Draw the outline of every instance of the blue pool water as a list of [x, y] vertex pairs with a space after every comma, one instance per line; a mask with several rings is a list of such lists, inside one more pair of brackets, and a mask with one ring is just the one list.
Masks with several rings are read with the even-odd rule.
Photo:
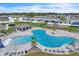
[[[71, 44], [75, 42], [75, 39], [70, 37], [59, 36], [59, 37], [47, 35], [45, 30], [37, 29], [32, 31], [34, 36], [35, 36], [37, 42], [38, 42], [42, 45], [48, 47], [59, 47], [63, 45], [64, 44]], [[29, 42], [32, 40], [32, 36], [24, 36], [15, 38], [13, 40], [12, 39], [10, 43], [15, 45], [22, 44]]]
[[26, 43], [31, 41], [32, 37], [33, 36], [19, 36], [21, 37], [12, 38], [12, 39], [9, 44], [14, 45], [18, 45]]
[[75, 39], [70, 37], [66, 37], [60, 36], [62, 37], [51, 36], [47, 35], [45, 30], [36, 29], [38, 30], [34, 30], [32, 31], [35, 36], [37, 41], [41, 44], [47, 47], [58, 47], [63, 45], [64, 44], [72, 44], [75, 40]]

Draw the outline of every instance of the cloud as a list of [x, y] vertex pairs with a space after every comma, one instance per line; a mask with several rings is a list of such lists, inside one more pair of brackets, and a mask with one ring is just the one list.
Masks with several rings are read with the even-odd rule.
[[10, 7], [11, 8], [2, 6], [0, 8], [0, 13], [7, 13], [20, 12], [42, 12], [46, 13], [47, 12], [51, 12], [64, 13], [66, 13], [73, 12], [78, 13], [79, 11], [78, 7], [77, 10], [75, 7], [79, 5], [79, 4], [75, 5], [77, 4], [69, 4], [65, 3], [67, 4], [61, 3], [63, 4], [47, 4], [43, 5], [45, 4], [40, 4], [29, 6], [22, 6]]

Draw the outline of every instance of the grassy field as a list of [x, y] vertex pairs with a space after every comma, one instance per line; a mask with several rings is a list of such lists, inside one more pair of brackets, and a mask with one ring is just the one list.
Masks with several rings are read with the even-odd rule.
[[28, 22], [24, 22], [20, 21], [22, 22], [18, 21], [20, 22], [16, 21], [15, 24], [18, 25], [22, 24], [26, 24], [30, 25], [34, 27], [42, 27], [46, 26], [46, 23], [42, 22], [40, 23], [36, 23]]
[[68, 28], [69, 32], [79, 32], [79, 27], [70, 27]]
[[34, 52], [26, 55], [29, 56], [79, 56], [79, 53], [69, 54], [62, 54], [64, 55], [58, 54], [52, 54], [41, 52]]
[[63, 30], [66, 30], [70, 32], [78, 33], [79, 31], [79, 27], [76, 27], [70, 26], [66, 28], [63, 28]]

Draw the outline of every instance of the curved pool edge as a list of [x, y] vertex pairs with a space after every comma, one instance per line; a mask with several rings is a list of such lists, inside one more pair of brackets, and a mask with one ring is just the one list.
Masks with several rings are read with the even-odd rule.
[[[42, 45], [41, 45], [38, 41], [36, 46], [41, 49], [42, 52], [53, 54], [69, 54], [69, 49], [66, 49], [66, 47], [70, 46], [68, 45], [62, 45], [64, 46], [54, 48], [50, 47], [46, 47]], [[64, 53], [59, 53], [58, 51], [64, 51]], [[57, 51], [57, 52], [53, 52], [53, 51]], [[47, 51], [45, 51], [46, 48]], [[51, 49], [51, 53], [50, 51]]]
[[[36, 29], [36, 30], [32, 30], [33, 34], [35, 35], [37, 41], [41, 40], [41, 42], [45, 47], [46, 45], [43, 44], [43, 42], [42, 41], [49, 41], [47, 43], [45, 42], [47, 44], [47, 43], [52, 43], [52, 44], [50, 44], [51, 46], [47, 46], [47, 47], [52, 47], [53, 46], [53, 47], [59, 47], [65, 44], [71, 44], [72, 42], [75, 42], [76, 40], [75, 38], [72, 37], [69, 37], [69, 36], [55, 36], [55, 35], [50, 35], [46, 33], [47, 31], [43, 29]], [[61, 41], [60, 44], [59, 43], [57, 44], [56, 42], [58, 41], [55, 42], [57, 46], [54, 46], [55, 44], [53, 44], [53, 42], [55, 41], [56, 38], [58, 40], [58, 38], [60, 38], [60, 40], [63, 40], [63, 43]], [[67, 42], [64, 41], [65, 39]], [[51, 39], [50, 41], [49, 39]], [[53, 41], [51, 41], [52, 39]], [[44, 34], [46, 34], [44, 35]], [[41, 33], [42, 32], [42, 33]], [[66, 38], [66, 39], [65, 38]], [[39, 39], [39, 40], [38, 40]], [[54, 39], [54, 40], [53, 39]], [[67, 40], [66, 39], [67, 39]], [[39, 43], [40, 43], [40, 42]]]

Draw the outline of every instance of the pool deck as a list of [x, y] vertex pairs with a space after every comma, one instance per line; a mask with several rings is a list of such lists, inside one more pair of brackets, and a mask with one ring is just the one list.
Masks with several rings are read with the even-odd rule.
[[[67, 44], [59, 47], [54, 48], [48, 47], [42, 45], [37, 42], [37, 45], [36, 46], [41, 49], [42, 53], [43, 52], [54, 54], [69, 54], [69, 49], [66, 49], [66, 48], [68, 45]], [[63, 51], [64, 51], [64, 53], [60, 52]], [[45, 50], [46, 49], [48, 50]], [[50, 50], [51, 50], [51, 51], [50, 52]], [[56, 52], [53, 52], [54, 51]], [[59, 52], [58, 53], [58, 51], [59, 51]]]
[[[79, 34], [78, 33], [74, 33], [63, 30], [56, 30], [54, 31], [50, 29], [43, 29], [47, 31], [45, 32], [49, 35], [54, 36], [63, 36], [72, 37], [79, 40]], [[32, 28], [32, 30], [38, 29], [42, 29], [44, 28], [40, 28], [36, 27], [38, 28]]]
[[[58, 30], [54, 31], [50, 30], [46, 30], [48, 31], [46, 33], [52, 36], [63, 36], [72, 37], [79, 40], [79, 34], [78, 33], [74, 33], [62, 30]], [[54, 34], [53, 35], [53, 33], [54, 33]]]
[[[52, 53], [51, 54], [69, 54], [69, 50], [72, 50], [76, 52], [76, 51], [72, 45], [68, 45], [68, 44], [64, 45], [60, 47], [57, 47], [57, 48], [49, 48], [49, 47], [42, 46], [41, 44], [38, 43], [37, 47], [39, 47], [42, 50], [42, 52]], [[79, 40], [79, 34], [78, 33], [72, 33], [72, 32], [64, 31], [64, 30], [55, 30], [54, 32], [53, 30], [49, 30], [49, 29], [43, 29], [46, 30], [46, 32], [48, 35], [51, 35], [51, 36], [67, 36], [67, 37], [71, 37], [76, 39]], [[50, 49], [51, 51], [56, 51], [56, 52], [50, 52]], [[42, 29], [42, 28], [36, 28], [36, 29]], [[66, 49], [67, 46], [69, 49]], [[64, 51], [64, 53], [61, 52], [61, 51]], [[47, 51], [44, 50], [47, 49]], [[34, 28], [33, 30], [35, 30]], [[78, 46], [79, 47], [79, 46]], [[60, 52], [59, 51], [60, 51]], [[70, 52], [71, 53], [71, 52]]]
[[[47, 29], [43, 29], [47, 31], [45, 32], [49, 35], [54, 36], [66, 36], [75, 38], [79, 40], [79, 34], [77, 33], [73, 33], [62, 30], [58, 30], [54, 31]], [[33, 28], [23, 32], [14, 32], [7, 36], [3, 37], [0, 38], [4, 40], [1, 40], [4, 42], [5, 41], [9, 38], [11, 38], [21, 36], [29, 35], [33, 35], [34, 34], [30, 31], [37, 29], [42, 29], [44, 28], [33, 27]], [[61, 50], [64, 49], [62, 50], [67, 51], [66, 54], [68, 53], [68, 50], [65, 49], [65, 47], [55, 48], [51, 48], [45, 47], [39, 44], [38, 43], [37, 47], [41, 48], [42, 52], [47, 52], [43, 50], [47, 48], [48, 49], [55, 50], [53, 49], [58, 50], [56, 49]], [[17, 47], [17, 51], [21, 51], [18, 49], [27, 49], [28, 50], [30, 46], [31, 49], [31, 44], [29, 43], [27, 43], [23, 45], [15, 46]], [[0, 49], [1, 50], [4, 51], [2, 53], [5, 54], [3, 53], [8, 52], [6, 50], [10, 51], [9, 50], [9, 49], [14, 47], [8, 46], [11, 48], [4, 48], [2, 49], [4, 50]], [[48, 50], [47, 53], [50, 53]], [[16, 51], [16, 49], [13, 50]], [[61, 52], [60, 54], [62, 54]], [[24, 48], [25, 47], [27, 48]], [[1, 55], [1, 52], [0, 54]]]
[[[16, 46], [18, 45], [15, 46], [11, 45], [9, 45], [4, 48], [0, 49], [0, 56], [10, 56], [12, 53], [12, 56], [15, 56], [26, 55], [25, 51], [28, 51], [32, 46], [31, 47], [31, 42], [26, 43], [21, 45]], [[18, 55], [19, 52], [24, 52], [19, 54]], [[15, 54], [14, 55], [14, 53], [15, 53]]]

